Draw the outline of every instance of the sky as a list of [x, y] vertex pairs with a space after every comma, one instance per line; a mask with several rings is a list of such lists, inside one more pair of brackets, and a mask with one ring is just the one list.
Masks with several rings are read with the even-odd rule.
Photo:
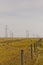
[[28, 31], [30, 37], [35, 37], [40, 36], [38, 37], [43, 37], [43, 0], [0, 0], [0, 37], [5, 37], [6, 33], [5, 31], [6, 31], [5, 29], [7, 24], [7, 30], [8, 37], [10, 37], [12, 32], [13, 32], [13, 36], [16, 37], [26, 37], [26, 33], [27, 35], [26, 31]]

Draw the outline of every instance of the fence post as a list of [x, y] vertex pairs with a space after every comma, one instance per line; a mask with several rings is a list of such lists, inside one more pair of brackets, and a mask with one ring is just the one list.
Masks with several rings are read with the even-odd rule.
[[36, 44], [34, 42], [34, 52], [36, 52]]
[[24, 50], [21, 50], [21, 65], [24, 65]]
[[31, 46], [31, 59], [33, 59], [33, 54], [32, 43]]

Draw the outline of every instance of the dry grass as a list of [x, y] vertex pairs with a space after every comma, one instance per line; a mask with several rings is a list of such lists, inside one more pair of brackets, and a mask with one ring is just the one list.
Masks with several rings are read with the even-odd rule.
[[0, 38], [0, 65], [21, 65], [21, 50], [24, 50], [24, 65], [32, 65], [31, 62], [34, 62], [34, 58], [36, 57], [35, 54], [33, 60], [31, 60], [30, 48], [30, 44], [33, 44], [40, 39], [36, 38]]

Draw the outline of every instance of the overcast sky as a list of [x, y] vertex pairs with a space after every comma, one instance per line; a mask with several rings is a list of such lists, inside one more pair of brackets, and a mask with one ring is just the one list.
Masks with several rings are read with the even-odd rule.
[[5, 37], [5, 26], [8, 25], [8, 35], [9, 37], [12, 31], [14, 34], [14, 36], [19, 37], [25, 37], [26, 35], [26, 30], [30, 31], [29, 32], [29, 36], [35, 36], [39, 35], [39, 36], [43, 37], [43, 0], [0, 0], [0, 37]]

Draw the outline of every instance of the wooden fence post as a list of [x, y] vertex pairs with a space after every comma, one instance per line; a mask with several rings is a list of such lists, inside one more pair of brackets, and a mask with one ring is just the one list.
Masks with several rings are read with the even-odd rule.
[[24, 65], [24, 50], [21, 50], [21, 65]]
[[32, 43], [31, 46], [31, 59], [33, 59], [33, 52]]
[[34, 42], [34, 52], [36, 52], [36, 44]]

